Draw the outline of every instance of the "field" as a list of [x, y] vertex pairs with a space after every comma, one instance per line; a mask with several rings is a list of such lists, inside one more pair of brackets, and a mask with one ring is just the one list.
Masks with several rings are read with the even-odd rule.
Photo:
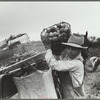
[[[99, 66], [96, 71], [91, 73], [87, 72], [86, 73], [84, 80], [85, 91], [88, 96], [87, 98], [90, 99], [99, 99], [100, 97], [100, 66]], [[34, 51], [39, 52], [45, 51], [44, 45], [39, 41], [37, 42], [32, 42], [32, 48], [30, 48]], [[89, 57], [94, 56], [100, 56], [100, 51], [99, 53], [100, 49], [100, 48], [90, 48], [89, 51], [90, 52]], [[16, 96], [15, 96], [12, 98], [16, 98]], [[29, 50], [29, 47], [28, 48]]]
[[87, 73], [84, 80], [85, 88], [86, 94], [91, 95], [93, 99], [98, 98], [100, 99], [100, 66], [98, 66], [97, 70], [95, 72], [91, 73]]

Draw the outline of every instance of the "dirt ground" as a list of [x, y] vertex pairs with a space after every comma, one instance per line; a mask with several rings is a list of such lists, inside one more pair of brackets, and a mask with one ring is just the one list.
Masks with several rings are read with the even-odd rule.
[[84, 81], [85, 88], [86, 94], [92, 96], [90, 97], [100, 99], [100, 65], [99, 65], [96, 71], [91, 73], [86, 73], [86, 75]]

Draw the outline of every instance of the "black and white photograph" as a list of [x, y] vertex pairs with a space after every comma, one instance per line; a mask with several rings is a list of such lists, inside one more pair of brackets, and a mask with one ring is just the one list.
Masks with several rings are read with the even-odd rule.
[[100, 1], [0, 1], [0, 99], [100, 99], [100, 12], [99, 14], [100, 8]]

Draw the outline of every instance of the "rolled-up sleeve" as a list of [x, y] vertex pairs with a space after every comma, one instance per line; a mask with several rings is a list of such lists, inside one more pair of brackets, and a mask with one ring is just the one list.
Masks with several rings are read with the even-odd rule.
[[68, 70], [72, 71], [77, 70], [78, 67], [82, 65], [82, 62], [78, 60], [65, 61], [59, 60], [57, 61], [53, 55], [51, 49], [48, 49], [45, 56], [46, 61], [51, 68], [53, 70], [64, 71], [68, 71]]

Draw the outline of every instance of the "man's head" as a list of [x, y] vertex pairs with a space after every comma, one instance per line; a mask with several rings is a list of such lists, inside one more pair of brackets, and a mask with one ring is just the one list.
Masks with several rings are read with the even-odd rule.
[[63, 50], [61, 54], [63, 57], [64, 58], [67, 54], [69, 58], [73, 59], [77, 56], [78, 56], [80, 52], [81, 54], [81, 49], [69, 46], [66, 46], [66, 49]]
[[84, 43], [84, 37], [81, 35], [78, 34], [74, 34], [70, 36], [67, 43], [62, 42], [62, 44], [66, 46], [66, 48], [62, 53], [62, 54], [64, 57], [67, 53], [70, 57], [70, 58], [74, 59], [75, 57], [79, 55], [79, 54], [83, 49], [87, 49], [87, 47], [83, 47]]

